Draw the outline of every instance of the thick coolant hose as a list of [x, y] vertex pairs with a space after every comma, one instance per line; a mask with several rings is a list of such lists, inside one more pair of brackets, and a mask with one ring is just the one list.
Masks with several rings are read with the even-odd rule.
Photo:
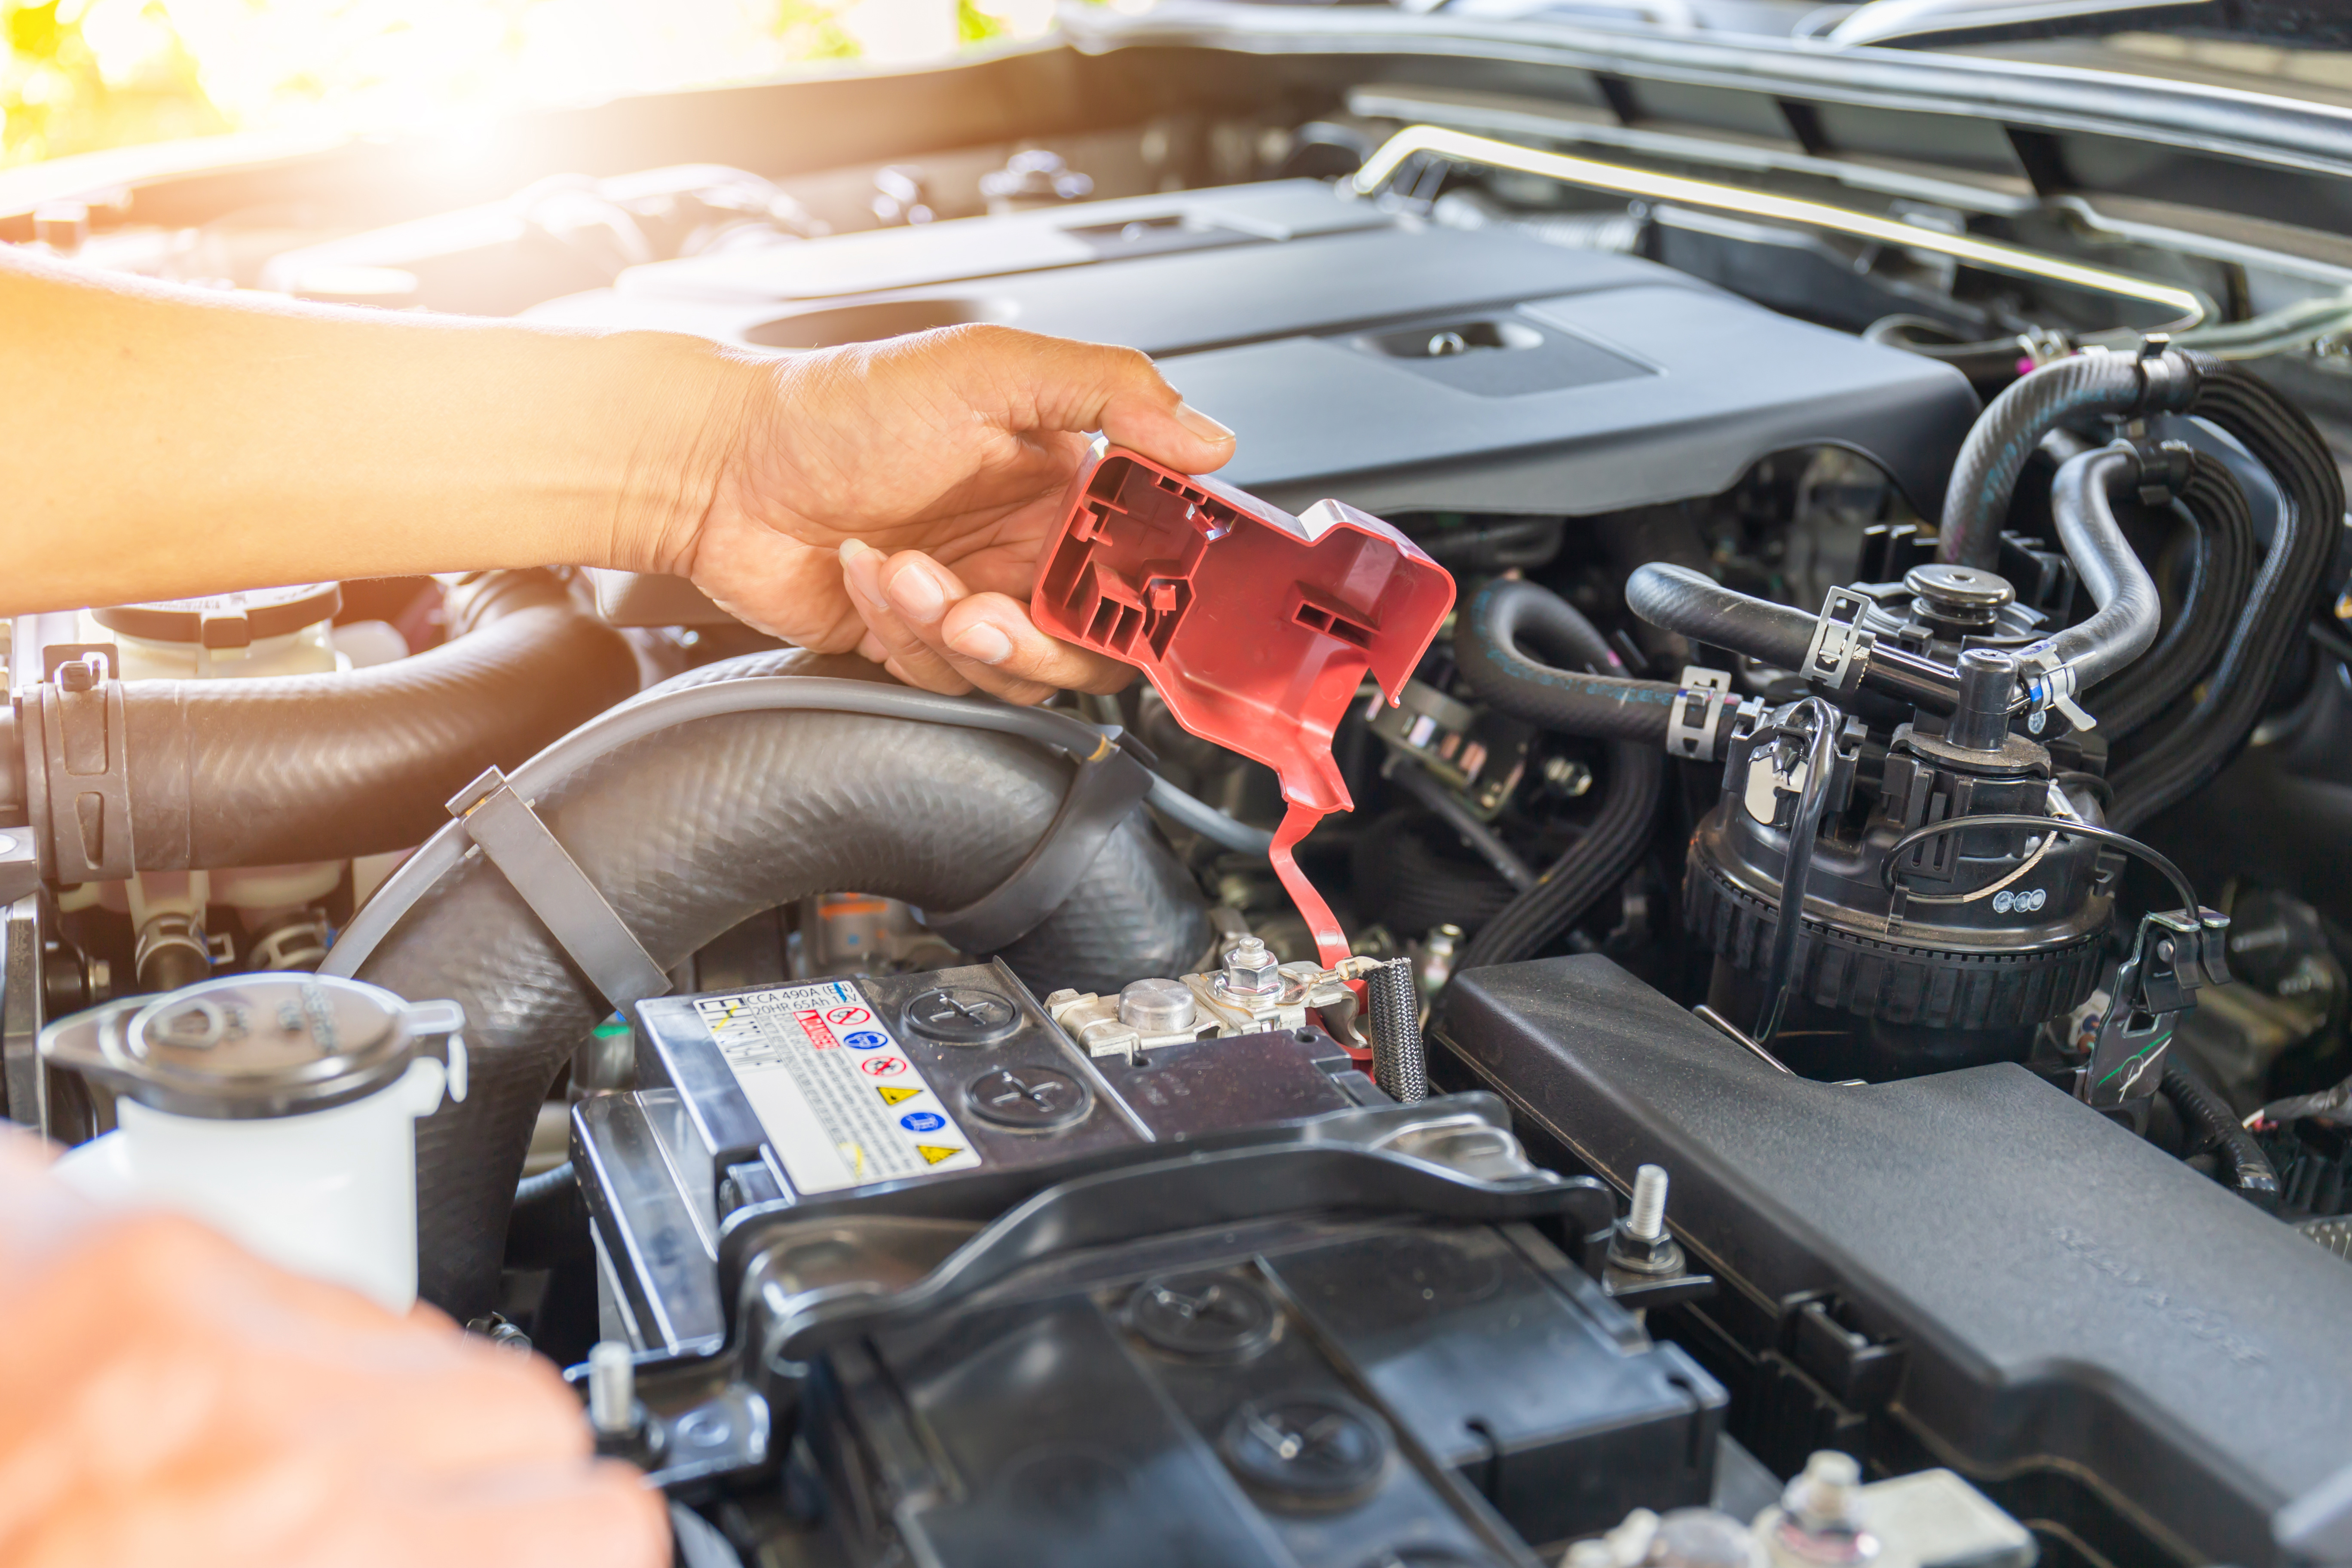
[[2184, 1123], [2202, 1142], [2210, 1143], [2225, 1168], [2221, 1179], [2237, 1194], [2267, 1212], [2276, 1212], [2282, 1197], [2277, 1170], [2252, 1136], [2176, 1047], [2166, 1053], [2160, 1085]]
[[1591, 673], [1538, 661], [1522, 649], [1525, 642], [1545, 652], [1574, 647], [1580, 659], [1608, 672], [1622, 669], [1621, 662], [1580, 613], [1554, 593], [1530, 582], [1498, 579], [1484, 587], [1467, 609], [1453, 642], [1457, 668], [1487, 705], [1544, 729], [1597, 739], [1631, 741], [1663, 748], [1677, 689], [1673, 683], [1629, 679], [1621, 674]]
[[1948, 481], [1939, 528], [1938, 559], [1989, 570], [1998, 567], [2000, 532], [2021, 470], [2042, 440], [2053, 431], [2100, 416], [2179, 411], [2197, 389], [2197, 376], [2179, 351], [2168, 351], [2150, 361], [2112, 353], [2084, 353], [2048, 363], [2016, 382], [1991, 403], [1969, 430]]
[[1763, 600], [1724, 586], [1692, 568], [1651, 562], [1632, 573], [1625, 590], [1628, 606], [1643, 621], [1689, 638], [1744, 654], [1780, 669], [1801, 669], [1818, 625], [1814, 614]]
[[141, 870], [216, 868], [335, 860], [404, 848], [424, 840], [448, 820], [443, 804], [491, 764], [509, 768], [638, 689], [638, 665], [623, 634], [577, 605], [560, 581], [543, 571], [489, 573], [452, 595], [456, 637], [442, 647], [395, 662], [345, 673], [208, 681], [137, 680], [123, 682], [126, 762], [135, 861]]
[[2074, 671], [2074, 689], [2085, 690], [2130, 665], [2153, 645], [2161, 628], [2161, 603], [2151, 578], [2123, 533], [2108, 499], [2116, 490], [2137, 488], [2141, 475], [2138, 455], [2127, 445], [2116, 445], [2084, 453], [2063, 462], [2052, 487], [2053, 515], [2060, 541], [2097, 610], [2091, 616], [2037, 643], [2024, 660], [2032, 668], [2064, 667]]
[[2179, 493], [2179, 508], [2188, 514], [2195, 535], [2178, 614], [2147, 656], [2103, 687], [2095, 700], [2100, 728], [2113, 740], [2132, 736], [2178, 700], [2214, 662], [2246, 597], [2257, 553], [2251, 507], [2229, 466], [2205, 452], [2192, 453], [2189, 476]]
[[2283, 663], [2298, 641], [2330, 567], [2343, 526], [2345, 497], [2341, 475], [2324, 439], [2305, 414], [2269, 385], [2248, 374], [2195, 355], [2201, 383], [2190, 411], [2233, 436], [2277, 483], [2284, 501], [2274, 535], [2220, 658], [2189, 710], [2149, 745], [2121, 761], [2110, 774], [2116, 796], [2109, 821], [2127, 832], [2194, 792], [2213, 777], [2242, 744], [2269, 701]]
[[[515, 785], [656, 963], [667, 970], [741, 921], [808, 894], [855, 889], [933, 909], [959, 909], [993, 889], [1021, 863], [1055, 816], [1073, 776], [1071, 763], [1017, 735], [866, 713], [806, 710], [714, 711], [695, 703], [730, 697], [730, 686], [866, 690], [867, 680], [755, 679], [802, 671], [872, 676], [864, 662], [783, 653], [727, 661], [656, 688], [518, 771]], [[535, 1115], [555, 1073], [604, 1013], [604, 1005], [496, 868], [464, 854], [456, 824], [415, 858], [432, 876], [388, 930], [368, 929], [355, 952], [338, 948], [325, 965], [412, 996], [452, 997], [465, 1008], [472, 1081], [467, 1098], [418, 1124], [420, 1294], [463, 1321], [487, 1310], [497, 1282], [503, 1236]], [[1204, 900], [1139, 811], [1115, 828], [1062, 906], [1001, 954], [1039, 994], [1066, 984], [1110, 994], [1135, 978], [1184, 973], [1210, 942]], [[1091, 734], [1073, 719], [1005, 709], [1005, 728], [1057, 722]], [[615, 746], [596, 743], [598, 730], [631, 736]], [[879, 699], [923, 696], [873, 685]]]
[[[1650, 826], [1663, 785], [1665, 721], [1675, 688], [1665, 684], [1578, 675], [1556, 664], [1538, 663], [1517, 647], [1523, 637], [1553, 659], [1610, 668], [1616, 662], [1607, 644], [1580, 613], [1549, 591], [1526, 583], [1497, 583], [1481, 593], [1471, 607], [1468, 637], [1456, 635], [1456, 664], [1483, 701], [1560, 732], [1611, 740], [1600, 809], [1584, 836], [1477, 933], [1455, 964], [1456, 972], [1536, 955], [1628, 875], [1647, 850]], [[1477, 651], [1465, 658], [1465, 640]]]

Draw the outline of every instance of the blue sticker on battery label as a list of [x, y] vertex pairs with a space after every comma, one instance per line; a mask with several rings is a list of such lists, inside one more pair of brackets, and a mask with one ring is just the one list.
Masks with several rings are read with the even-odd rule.
[[870, 1030], [848, 1035], [843, 1037], [843, 1043], [853, 1049], [863, 1050], [877, 1049], [890, 1044], [889, 1037]]
[[928, 1111], [915, 1111], [899, 1118], [902, 1126], [912, 1131], [922, 1133], [936, 1132], [947, 1125], [945, 1119], [939, 1114]]

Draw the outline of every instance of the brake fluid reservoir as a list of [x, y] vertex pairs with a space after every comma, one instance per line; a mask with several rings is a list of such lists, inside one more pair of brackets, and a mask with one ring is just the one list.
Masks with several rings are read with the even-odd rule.
[[462, 1011], [453, 1002], [408, 1003], [386, 990], [352, 980], [298, 973], [265, 973], [213, 979], [164, 995], [137, 997], [62, 1019], [41, 1031], [38, 1048], [46, 1062], [78, 1072], [117, 1096], [117, 1130], [68, 1152], [55, 1166], [61, 1178], [100, 1201], [172, 1206], [210, 1223], [264, 1258], [299, 1272], [352, 1286], [398, 1311], [414, 1302], [417, 1277], [415, 1121], [467, 1092]]

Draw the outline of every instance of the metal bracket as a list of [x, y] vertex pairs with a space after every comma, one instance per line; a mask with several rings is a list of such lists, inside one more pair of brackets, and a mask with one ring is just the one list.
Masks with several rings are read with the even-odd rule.
[[1737, 710], [1728, 672], [1688, 665], [1681, 673], [1678, 690], [1669, 711], [1665, 747], [1668, 755], [1704, 762], [1717, 761], [1721, 753], [1727, 713]]
[[1872, 600], [1848, 587], [1832, 587], [1825, 598], [1800, 673], [1811, 683], [1840, 696], [1849, 696], [1859, 687], [1876, 643], [1876, 635], [1863, 626], [1863, 616], [1872, 605]]
[[2076, 1097], [2095, 1108], [2109, 1108], [2152, 1094], [2161, 1079], [2160, 1062], [2182, 1016], [2194, 1007], [2197, 990], [2230, 982], [2226, 953], [2229, 917], [2206, 908], [2192, 915], [2186, 910], [2153, 911], [2143, 917], [2131, 953], [2118, 969], [2110, 1004], [2094, 1036], [2088, 1063], [2077, 1072]]
[[1149, 793], [1153, 775], [1108, 735], [1094, 752], [1082, 762], [1052, 822], [1014, 870], [993, 889], [954, 911], [923, 911], [926, 927], [966, 953], [983, 955], [994, 952], [1031, 931], [1066, 900], [1115, 828]]
[[468, 837], [512, 887], [613, 1010], [670, 991], [672, 983], [529, 804], [515, 795], [501, 771], [493, 765], [448, 803], [450, 814], [460, 820]]

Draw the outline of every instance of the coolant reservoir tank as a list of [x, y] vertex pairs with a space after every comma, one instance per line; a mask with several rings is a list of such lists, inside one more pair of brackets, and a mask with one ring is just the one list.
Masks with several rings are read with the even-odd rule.
[[333, 646], [331, 622], [341, 605], [340, 585], [331, 582], [229, 593], [199, 598], [117, 605], [87, 611], [85, 634], [90, 641], [113, 640], [119, 647], [124, 679], [234, 679], [333, 671], [341, 667]]
[[354, 1287], [396, 1310], [411, 1305], [416, 1290], [416, 1200], [414, 1121], [466, 1093], [462, 1012], [454, 1002], [409, 1003], [383, 989], [349, 979], [287, 973], [231, 976], [95, 1009], [50, 1024], [38, 1037], [42, 1058], [117, 1095], [117, 1130], [70, 1151], [56, 1165], [61, 1178], [100, 1201], [173, 1206], [214, 1225], [261, 1256], [298, 1271]]

